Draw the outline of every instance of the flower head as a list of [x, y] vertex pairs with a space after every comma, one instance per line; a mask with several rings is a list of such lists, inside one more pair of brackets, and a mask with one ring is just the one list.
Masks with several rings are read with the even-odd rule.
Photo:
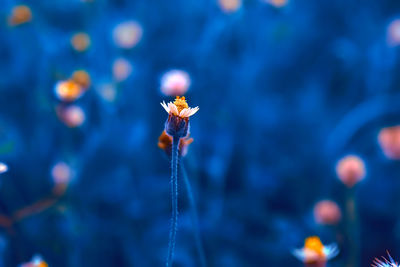
[[80, 97], [82, 96], [84, 90], [83, 90], [82, 86], [75, 81], [73, 80], [66, 80], [64, 81], [60, 81], [56, 84], [55, 89], [55, 93], [58, 99], [62, 101], [69, 102], [75, 101], [76, 100]]
[[383, 259], [383, 261], [379, 259], [375, 258], [375, 259], [372, 265], [370, 266], [375, 267], [400, 267], [400, 265], [396, 262], [393, 259], [389, 253], [390, 252], [387, 252], [388, 256], [388, 259], [384, 258], [386, 257], [382, 257]]
[[306, 238], [305, 243], [303, 248], [294, 250], [293, 253], [294, 256], [306, 264], [315, 264], [315, 266], [323, 266], [329, 260], [333, 258], [337, 255], [339, 251], [336, 244], [332, 244], [324, 246], [318, 236], [314, 236]]
[[[164, 150], [167, 155], [167, 156], [171, 156], [172, 150], [172, 137], [167, 134], [166, 135], [165, 129], [160, 136], [159, 138], [158, 147], [163, 150]], [[188, 150], [188, 146], [193, 142], [193, 138], [190, 138], [188, 133], [188, 135], [180, 139], [179, 148], [179, 152], [180, 156], [184, 156], [186, 155]]]
[[345, 157], [339, 161], [336, 167], [336, 171], [337, 175], [342, 182], [348, 187], [350, 188], [352, 187], [365, 177], [366, 172], [365, 167], [364, 161], [360, 158], [357, 156], [350, 155]]
[[320, 224], [333, 225], [337, 224], [340, 221], [341, 217], [341, 211], [338, 205], [334, 202], [330, 200], [322, 200], [317, 203], [314, 207], [314, 218], [316, 222]]
[[35, 255], [30, 262], [24, 263], [19, 266], [21, 267], [48, 267], [48, 264], [40, 257], [42, 256]]
[[187, 136], [188, 132], [189, 124], [189, 117], [195, 114], [199, 109], [198, 107], [192, 108], [189, 107], [184, 96], [181, 97], [177, 96], [174, 102], [170, 102], [167, 104], [163, 101], [161, 104], [164, 109], [166, 110], [169, 116], [165, 124], [165, 130], [168, 135], [182, 138], [183, 137]]

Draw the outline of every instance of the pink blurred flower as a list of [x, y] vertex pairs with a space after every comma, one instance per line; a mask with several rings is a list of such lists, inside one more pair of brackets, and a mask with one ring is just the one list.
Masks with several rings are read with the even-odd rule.
[[400, 44], [400, 19], [395, 19], [397, 20], [393, 20], [389, 25], [387, 31], [387, 40], [388, 44], [392, 46], [396, 46]]
[[187, 91], [191, 83], [190, 77], [188, 73], [184, 71], [180, 70], [170, 70], [163, 75], [161, 79], [161, 90], [163, 94], [169, 96], [173, 96], [184, 95]]
[[57, 109], [57, 114], [61, 121], [63, 121], [68, 127], [73, 128], [80, 126], [84, 123], [85, 119], [85, 114], [82, 108], [78, 106], [74, 105], [73, 105], [65, 107], [66, 106], [58, 106]]
[[378, 141], [385, 156], [391, 159], [400, 159], [400, 126], [395, 126], [393, 127], [389, 127], [381, 129], [378, 136]]
[[350, 155], [341, 159], [338, 163], [336, 167], [336, 172], [338, 177], [346, 186], [350, 188], [352, 187], [365, 177], [366, 174], [365, 165], [362, 159], [357, 156], [351, 155]]
[[132, 72], [132, 67], [131, 63], [127, 60], [123, 58], [119, 58], [115, 60], [113, 64], [113, 76], [117, 82], [121, 82], [125, 80], [129, 77]]
[[238, 10], [242, 5], [242, 0], [218, 0], [218, 3], [222, 11], [223, 11], [226, 13], [232, 13]]
[[314, 207], [314, 217], [316, 222], [320, 224], [324, 224], [333, 225], [337, 224], [340, 220], [342, 215], [341, 216], [341, 211], [339, 207], [335, 202], [328, 200], [322, 200], [317, 203]]
[[288, 4], [288, 0], [264, 0], [264, 1], [273, 6], [277, 8], [279, 8], [283, 7]]

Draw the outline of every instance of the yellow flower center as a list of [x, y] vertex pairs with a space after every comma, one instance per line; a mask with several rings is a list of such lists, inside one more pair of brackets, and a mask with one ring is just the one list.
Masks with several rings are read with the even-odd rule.
[[321, 256], [325, 256], [324, 251], [324, 246], [319, 238], [320, 237], [314, 236], [310, 237], [308, 237], [305, 241], [305, 243], [304, 248], [312, 251], [316, 253]]
[[181, 112], [184, 108], [188, 108], [189, 107], [186, 101], [184, 96], [181, 97], [177, 96], [174, 102], [174, 103], [178, 110], [178, 112]]

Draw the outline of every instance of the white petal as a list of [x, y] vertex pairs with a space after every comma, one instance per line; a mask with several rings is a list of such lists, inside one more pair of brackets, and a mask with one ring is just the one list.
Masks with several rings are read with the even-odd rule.
[[324, 253], [327, 259], [328, 260], [333, 258], [338, 255], [339, 251], [339, 250], [336, 244], [331, 244], [324, 247]]
[[292, 253], [295, 257], [301, 261], [304, 261], [305, 257], [305, 254], [303, 249], [294, 249], [292, 252]]
[[165, 102], [164, 100], [162, 103], [160, 103], [162, 106], [166, 111], [168, 114], [170, 111], [170, 110], [166, 103]]
[[191, 116], [195, 114], [199, 109], [199, 107], [194, 107], [196, 108], [190, 108], [190, 111], [188, 116]]
[[176, 105], [171, 102], [169, 102], [168, 105], [169, 108], [171, 113], [174, 115], [178, 116], [179, 114], [178, 110], [176, 106]]
[[187, 114], [188, 116], [189, 110], [188, 108], [183, 108], [185, 109], [181, 110], [180, 114], [178, 115], [183, 118], [188, 117]]

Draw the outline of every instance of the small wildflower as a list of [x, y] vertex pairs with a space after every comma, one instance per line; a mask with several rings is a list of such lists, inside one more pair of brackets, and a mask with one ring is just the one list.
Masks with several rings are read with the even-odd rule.
[[292, 254], [298, 259], [302, 261], [307, 266], [314, 266], [319, 267], [325, 266], [326, 262], [333, 258], [337, 255], [339, 251], [336, 244], [332, 244], [330, 245], [324, 246], [318, 236], [314, 236], [306, 238], [305, 242], [304, 247], [300, 249], [295, 249]]
[[333, 225], [337, 224], [340, 221], [341, 217], [341, 211], [339, 207], [335, 202], [328, 200], [324, 200], [317, 203], [314, 208], [314, 217], [316, 222], [320, 224]]
[[388, 259], [384, 258], [386, 257], [382, 257], [383, 259], [383, 261], [377, 258], [376, 258], [371, 266], [374, 267], [400, 267], [400, 265], [396, 262], [393, 259], [389, 253], [390, 252], [387, 252], [388, 256]]
[[0, 174], [3, 173], [7, 172], [8, 170], [8, 166], [4, 163], [0, 162]]
[[18, 5], [12, 9], [12, 14], [9, 16], [8, 20], [8, 24], [11, 26], [15, 26], [26, 23], [31, 21], [32, 17], [32, 13], [30, 8], [28, 6], [24, 5]]
[[189, 107], [184, 96], [181, 97], [177, 96], [174, 102], [169, 102], [167, 105], [164, 101], [161, 103], [162, 107], [168, 112], [169, 116], [165, 124], [165, 130], [168, 135], [173, 136], [179, 137], [181, 138], [187, 136], [188, 132], [189, 124], [189, 117], [195, 114], [199, 109], [198, 107], [192, 108]]
[[[165, 129], [160, 136], [159, 138], [158, 147], [163, 150], [164, 150], [167, 155], [171, 157], [172, 149], [172, 141], [173, 141], [172, 137], [167, 134], [166, 135]], [[179, 148], [179, 152], [180, 156], [184, 156], [186, 155], [188, 150], [188, 146], [193, 142], [193, 138], [189, 138], [189, 133], [187, 136], [180, 139]]]
[[34, 256], [30, 262], [24, 263], [19, 266], [21, 267], [48, 267], [48, 265], [40, 256], [36, 255], [37, 256]]
[[350, 188], [352, 187], [364, 178], [366, 173], [365, 166], [365, 165], [362, 159], [357, 156], [354, 156], [350, 155], [352, 156], [347, 156], [340, 160], [337, 165], [336, 168], [336, 172], [338, 177], [346, 186]]
[[55, 89], [55, 93], [58, 99], [62, 101], [72, 102], [79, 98], [83, 93], [83, 89], [81, 85], [76, 82], [72, 80], [68, 80], [64, 81], [60, 81], [56, 84]]
[[180, 70], [170, 70], [163, 75], [161, 79], [161, 92], [165, 95], [171, 96], [184, 95], [187, 91], [191, 83], [189, 75], [187, 72]]
[[71, 44], [74, 49], [79, 52], [83, 52], [87, 50], [90, 46], [91, 42], [90, 38], [88, 34], [83, 32], [79, 32], [79, 33], [74, 34], [71, 39]]

